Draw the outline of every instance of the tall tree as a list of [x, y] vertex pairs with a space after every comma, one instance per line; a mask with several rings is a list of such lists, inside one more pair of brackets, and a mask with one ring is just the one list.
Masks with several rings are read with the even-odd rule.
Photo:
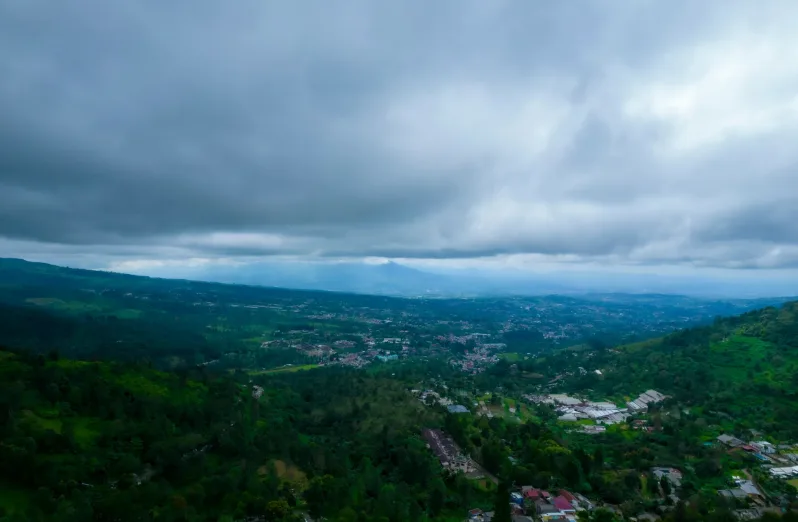
[[510, 507], [510, 499], [509, 488], [506, 482], [501, 482], [498, 486], [494, 503], [494, 513], [493, 522], [512, 522], [512, 517]]

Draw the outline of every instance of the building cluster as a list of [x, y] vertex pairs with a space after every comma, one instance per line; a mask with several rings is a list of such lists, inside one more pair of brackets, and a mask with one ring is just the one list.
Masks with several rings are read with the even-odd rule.
[[545, 490], [539, 489], [529, 486], [525, 486], [521, 488], [521, 493], [524, 500], [524, 505], [527, 512], [531, 507], [538, 519], [543, 521], [558, 520], [577, 520], [576, 515], [577, 511], [582, 511], [591, 510], [593, 506], [588, 499], [580, 495], [571, 493], [566, 490], [560, 490], [556, 496]]
[[351, 353], [345, 355], [339, 356], [336, 363], [343, 366], [348, 366], [356, 368], [361, 368], [369, 364], [373, 360], [363, 353]]
[[453, 358], [450, 362], [450, 364], [464, 372], [472, 374], [480, 373], [490, 366], [498, 362], [500, 357], [491, 350], [483, 346], [478, 346], [471, 350], [467, 350], [462, 356], [462, 358]]
[[735, 509], [733, 513], [738, 520], [758, 520], [766, 513], [782, 514], [780, 507], [771, 504], [763, 493], [755, 483], [748, 479], [737, 476], [733, 478], [735, 486], [732, 488], [719, 490], [718, 494], [729, 502], [736, 503], [740, 502], [747, 506], [745, 509]]
[[[554, 406], [559, 415], [559, 421], [576, 421], [586, 419], [592, 420], [599, 424], [610, 425], [625, 422], [632, 413], [639, 411], [640, 405], [654, 403], [663, 400], [665, 396], [653, 390], [648, 390], [637, 399], [628, 404], [634, 404], [634, 408], [620, 408], [612, 402], [598, 401], [589, 401], [564, 394], [536, 395], [524, 395], [525, 399], [537, 404], [548, 404]], [[598, 433], [602, 431], [593, 429], [585, 432], [592, 433]]]
[[790, 478], [798, 476], [798, 453], [795, 453], [796, 447], [792, 445], [777, 445], [765, 440], [751, 441], [746, 443], [745, 441], [732, 435], [722, 434], [716, 438], [717, 442], [727, 447], [731, 451], [745, 451], [751, 454], [756, 458], [767, 468], [773, 477], [784, 478]]
[[[593, 503], [585, 497], [577, 493], [573, 493], [561, 488], [556, 494], [530, 486], [523, 486], [512, 493], [509, 500], [514, 522], [541, 521], [547, 522], [552, 521], [570, 521], [574, 522], [578, 520], [577, 513], [591, 511], [595, 508]], [[493, 512], [484, 512], [478, 509], [471, 509], [468, 514], [468, 522], [490, 522], [493, 518]]]
[[[751, 441], [747, 443], [741, 439], [729, 434], [722, 434], [715, 439], [731, 451], [745, 451], [751, 454], [761, 462], [773, 478], [789, 479], [798, 477], [798, 454], [795, 446], [788, 444], [777, 445], [765, 440]], [[740, 493], [736, 491], [735, 497], [740, 498]]]
[[[450, 334], [446, 335], [438, 335], [433, 339], [438, 342], [460, 344], [466, 344], [470, 341], [474, 341], [478, 345], [485, 345], [484, 341], [488, 340], [491, 336], [491, 334], [485, 333], [472, 333], [461, 335]], [[463, 329], [469, 329], [470, 325], [467, 323], [460, 323], [458, 326]], [[494, 343], [492, 346], [496, 345], [505, 346], [504, 344]]]
[[439, 404], [447, 407], [453, 404], [453, 403], [450, 399], [443, 397], [438, 393], [432, 390], [426, 390], [422, 391], [416, 390], [411, 390], [411, 393], [417, 394], [420, 401], [425, 404], [431, 403], [434, 404]]
[[755, 503], [758, 503], [764, 505], [764, 498], [762, 493], [752, 481], [739, 478], [735, 480], [736, 487], [728, 489], [719, 490], [718, 494], [729, 499], [738, 499], [743, 500], [748, 499]]
[[457, 444], [446, 434], [442, 431], [437, 429], [423, 429], [423, 436], [426, 441], [428, 446], [439, 460], [444, 469], [451, 471], [467, 473], [474, 473], [479, 469], [475, 462], [467, 455], [462, 452]]

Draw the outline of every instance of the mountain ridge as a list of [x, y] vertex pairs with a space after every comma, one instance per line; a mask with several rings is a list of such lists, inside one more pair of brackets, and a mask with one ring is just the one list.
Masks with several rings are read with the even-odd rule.
[[146, 268], [131, 267], [127, 270], [100, 269], [107, 272], [170, 279], [237, 284], [278, 288], [327, 291], [403, 297], [481, 297], [607, 294], [669, 294], [711, 299], [779, 297], [788, 298], [798, 295], [798, 282], [790, 280], [731, 280], [710, 275], [665, 275], [633, 273], [610, 273], [579, 271], [569, 272], [532, 272], [515, 269], [499, 270], [449, 269], [420, 268], [392, 261], [381, 263], [346, 261], [300, 261], [292, 262], [272, 260], [230, 265], [216, 263], [177, 267], [168, 264]]

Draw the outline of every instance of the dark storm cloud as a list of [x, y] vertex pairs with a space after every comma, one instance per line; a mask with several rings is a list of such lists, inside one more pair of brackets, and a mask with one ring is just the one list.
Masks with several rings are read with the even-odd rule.
[[795, 262], [798, 154], [792, 144], [798, 137], [798, 74], [793, 6], [777, 2], [475, 2], [238, 2], [233, 6], [210, 1], [52, 3], [33, 0], [0, 0], [0, 235], [6, 238], [3, 256], [43, 250], [136, 258], [290, 255], [458, 258], [528, 254], [623, 263], [687, 263], [717, 266], [786, 266]]

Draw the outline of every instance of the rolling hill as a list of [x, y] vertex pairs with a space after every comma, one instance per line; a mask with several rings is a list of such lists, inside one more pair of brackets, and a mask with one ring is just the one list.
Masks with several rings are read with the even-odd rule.
[[790, 302], [779, 308], [769, 307], [732, 317], [720, 318], [710, 325], [684, 329], [661, 338], [600, 351], [590, 365], [601, 369], [603, 375], [574, 376], [566, 386], [573, 390], [593, 390], [618, 398], [652, 388], [672, 396], [679, 404], [696, 408], [696, 414], [706, 411], [720, 412], [729, 418], [730, 427], [737, 429], [756, 429], [779, 435], [787, 439], [798, 437], [798, 316], [798, 302]]

